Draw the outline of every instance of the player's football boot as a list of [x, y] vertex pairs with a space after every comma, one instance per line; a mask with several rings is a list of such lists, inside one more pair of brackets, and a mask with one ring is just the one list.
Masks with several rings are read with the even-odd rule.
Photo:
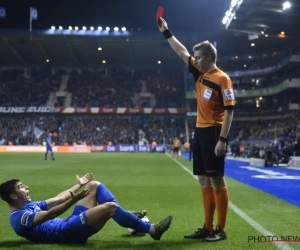
[[163, 234], [164, 233], [168, 230], [171, 224], [173, 218], [172, 216], [168, 216], [163, 220], [156, 224], [154, 224], [155, 229], [155, 233], [149, 235], [155, 240], [160, 240]]
[[147, 211], [145, 210], [141, 210], [137, 211], [130, 211], [131, 213], [135, 215], [139, 218], [142, 219], [143, 217], [147, 215]]
[[204, 238], [204, 241], [213, 242], [227, 239], [227, 235], [226, 234], [221, 228], [218, 224], [213, 232], [212, 231], [208, 237]]
[[205, 227], [205, 225], [203, 225], [203, 228], [198, 228], [197, 231], [193, 232], [195, 233], [185, 235], [184, 238], [195, 239], [203, 239], [209, 236], [211, 232], [208, 231]]

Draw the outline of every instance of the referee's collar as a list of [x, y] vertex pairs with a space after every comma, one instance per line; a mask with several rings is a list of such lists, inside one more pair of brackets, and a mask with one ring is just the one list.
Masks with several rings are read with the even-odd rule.
[[219, 72], [219, 68], [216, 68], [204, 74], [212, 74], [217, 72], [218, 70]]

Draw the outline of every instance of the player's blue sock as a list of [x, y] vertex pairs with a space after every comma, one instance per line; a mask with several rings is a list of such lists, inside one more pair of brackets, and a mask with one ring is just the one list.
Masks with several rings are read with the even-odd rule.
[[51, 151], [51, 155], [52, 159], [54, 159], [54, 155], [53, 151]]
[[136, 216], [120, 207], [117, 207], [112, 217], [120, 226], [127, 228], [131, 228], [137, 230], [138, 232], [149, 233], [152, 225], [143, 221]]
[[45, 154], [45, 159], [47, 159], [48, 153], [48, 149]]
[[111, 192], [106, 188], [104, 184], [100, 184], [97, 189], [96, 196], [97, 201], [100, 205], [105, 203], [108, 202], [115, 202], [117, 205], [118, 203], [117, 201]]

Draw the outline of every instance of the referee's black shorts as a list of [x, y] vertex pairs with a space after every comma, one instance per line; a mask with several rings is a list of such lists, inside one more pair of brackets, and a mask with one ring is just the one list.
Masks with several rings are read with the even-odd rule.
[[173, 147], [173, 153], [178, 153], [179, 151], [179, 147]]
[[211, 126], [213, 127], [201, 128], [197, 128], [195, 129], [193, 149], [193, 175], [205, 175], [209, 177], [214, 176], [224, 176], [225, 156], [217, 157], [214, 152], [217, 143], [220, 135], [221, 130], [221, 126]]

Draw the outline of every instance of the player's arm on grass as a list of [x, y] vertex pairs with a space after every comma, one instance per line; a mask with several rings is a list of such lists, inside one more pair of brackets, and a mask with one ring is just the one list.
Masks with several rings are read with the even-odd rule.
[[[41, 224], [51, 219], [55, 218], [59, 216], [65, 212], [78, 201], [86, 197], [90, 194], [90, 191], [88, 190], [84, 190], [77, 194], [76, 194], [70, 191], [69, 192], [69, 199], [64, 202], [63, 203], [52, 208], [47, 211], [43, 211], [35, 213], [33, 220], [33, 226], [36, 226]], [[70, 196], [71, 194], [71, 198]]]
[[[189, 62], [188, 62], [190, 55], [186, 47], [177, 40], [174, 35], [167, 39], [167, 40], [170, 45], [172, 48], [179, 56], [185, 63], [187, 65], [189, 65]], [[167, 22], [166, 22], [162, 17], [157, 19], [158, 23], [158, 27], [161, 33], [164, 33], [164, 31], [168, 30]]]
[[46, 199], [47, 206], [47, 210], [51, 209], [53, 207], [63, 203], [64, 202], [68, 200], [70, 196], [70, 192], [76, 193], [78, 190], [92, 180], [93, 180], [93, 174], [91, 173], [87, 173], [87, 174], [80, 178], [77, 174], [76, 177], [77, 184], [72, 187], [62, 192], [56, 196], [47, 200]]

